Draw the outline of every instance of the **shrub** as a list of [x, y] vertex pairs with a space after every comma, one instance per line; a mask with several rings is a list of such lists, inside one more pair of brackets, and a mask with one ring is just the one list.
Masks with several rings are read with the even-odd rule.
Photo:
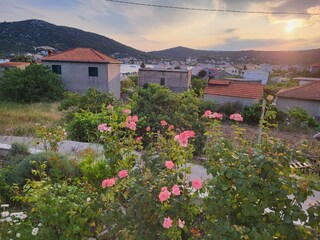
[[205, 87], [206, 87], [207, 83], [207, 81], [200, 78], [197, 78], [193, 77], [191, 81], [192, 88], [197, 96], [203, 96]]
[[213, 101], [202, 101], [200, 102], [200, 106], [199, 108], [201, 113], [203, 113], [207, 110], [209, 110], [213, 112], [216, 112], [218, 108], [217, 103]]
[[237, 112], [241, 112], [243, 108], [242, 104], [239, 102], [228, 102], [223, 104], [218, 107], [218, 111], [225, 114], [225, 115], [230, 116], [232, 113]]
[[22, 102], [31, 103], [29, 102], [51, 101], [55, 101], [61, 99], [64, 91], [63, 83], [59, 76], [53, 73], [48, 67], [41, 65], [31, 64], [24, 70], [18, 69], [8, 70], [4, 72], [4, 76], [0, 80], [0, 97], [9, 101]]
[[15, 165], [20, 163], [26, 156], [30, 155], [29, 151], [28, 146], [22, 143], [13, 143], [6, 157], [6, 165]]
[[251, 124], [258, 124], [260, 119], [262, 109], [261, 108], [261, 104], [257, 103], [249, 106], [245, 106], [241, 114], [243, 117], [245, 122]]

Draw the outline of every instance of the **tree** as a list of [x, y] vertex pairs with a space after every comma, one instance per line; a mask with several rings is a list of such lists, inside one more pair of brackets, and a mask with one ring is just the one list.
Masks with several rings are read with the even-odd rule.
[[9, 60], [12, 62], [26, 62], [35, 63], [35, 59], [34, 61], [33, 57], [29, 56], [21, 55], [17, 55], [13, 57]]
[[6, 100], [18, 102], [24, 102], [28, 103], [32, 102], [49, 101], [53, 101], [61, 99], [64, 91], [64, 87], [61, 78], [50, 70], [48, 67], [42, 65], [30, 64], [25, 70], [17, 69], [7, 70], [4, 72], [4, 76], [0, 79], [0, 97]]
[[192, 88], [197, 96], [202, 96], [207, 83], [206, 81], [200, 78], [192, 78], [191, 83], [192, 81]]
[[140, 65], [141, 68], [146, 68], [145, 62], [144, 64], [143, 61]]
[[207, 73], [205, 70], [201, 70], [200, 72], [199, 70], [198, 76], [199, 78], [203, 78], [204, 77], [208, 74]]

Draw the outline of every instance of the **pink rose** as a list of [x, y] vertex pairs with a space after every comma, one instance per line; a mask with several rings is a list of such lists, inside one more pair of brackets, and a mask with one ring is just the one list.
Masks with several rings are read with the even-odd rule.
[[136, 139], [137, 142], [141, 142], [142, 138], [142, 136], [138, 137]]
[[230, 119], [238, 122], [242, 122], [243, 120], [243, 116], [242, 118], [241, 114], [237, 113], [230, 115], [229, 119], [230, 117]]
[[180, 189], [178, 185], [174, 185], [172, 188], [172, 194], [176, 196], [182, 195], [181, 194]]
[[195, 136], [195, 135], [194, 131], [190, 130], [189, 131], [185, 131], [174, 137], [174, 140], [179, 142], [180, 146], [185, 147], [186, 147], [188, 143], [188, 139], [190, 138], [194, 138]]
[[207, 110], [207, 112], [206, 110], [203, 116], [209, 118], [210, 118], [211, 114], [212, 116], [212, 111], [211, 110]]
[[222, 114], [220, 114], [216, 112], [214, 113], [213, 113], [212, 117], [217, 119], [221, 119], [220, 120], [223, 118]]
[[165, 166], [168, 167], [166, 168], [170, 170], [174, 167], [174, 163], [171, 161], [166, 161], [165, 164]]
[[113, 178], [109, 179], [106, 179], [102, 181], [102, 188], [111, 187], [114, 185], [117, 180], [117, 178]]
[[150, 126], [146, 127], [146, 131], [148, 132], [152, 129], [149, 127]]
[[123, 109], [122, 111], [123, 113], [128, 115], [131, 114], [131, 110], [129, 109]]
[[178, 226], [181, 228], [183, 228], [185, 224], [185, 221], [183, 221], [180, 219], [178, 219]]
[[172, 222], [173, 222], [170, 217], [166, 217], [168, 218], [164, 218], [163, 227], [168, 229], [168, 228], [172, 227]]
[[171, 130], [175, 129], [174, 128], [174, 125], [169, 125], [168, 129]]
[[171, 194], [167, 189], [168, 188], [164, 187], [161, 189], [161, 191], [158, 197], [159, 197], [160, 202], [163, 202], [169, 199]]
[[127, 121], [132, 122], [137, 122], [138, 120], [138, 116], [136, 115], [132, 116], [128, 116], [127, 118]]
[[134, 122], [130, 122], [126, 121], [125, 124], [125, 126], [131, 130], [135, 131], [136, 129], [136, 123]]
[[202, 182], [198, 179], [194, 179], [192, 182], [192, 187], [197, 190], [202, 188]]
[[121, 170], [118, 174], [119, 178], [123, 178], [127, 176], [128, 176], [128, 174], [127, 170]]
[[101, 132], [109, 131], [110, 132], [111, 131], [111, 127], [108, 127], [106, 123], [105, 123], [98, 125], [98, 130]]
[[161, 120], [160, 122], [161, 126], [165, 126], [168, 125], [166, 121], [165, 120]]

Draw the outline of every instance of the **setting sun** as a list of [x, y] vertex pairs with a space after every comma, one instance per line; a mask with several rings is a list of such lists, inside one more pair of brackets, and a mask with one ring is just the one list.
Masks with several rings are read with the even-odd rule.
[[286, 30], [287, 33], [291, 33], [292, 32], [296, 29], [296, 24], [295, 23], [291, 21], [292, 22], [288, 22], [285, 30]]

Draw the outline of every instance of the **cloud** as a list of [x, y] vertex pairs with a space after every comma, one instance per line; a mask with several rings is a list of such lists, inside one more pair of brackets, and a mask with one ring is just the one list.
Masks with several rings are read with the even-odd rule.
[[227, 28], [227, 29], [222, 32], [225, 33], [232, 33], [236, 31], [236, 29], [234, 28]]

